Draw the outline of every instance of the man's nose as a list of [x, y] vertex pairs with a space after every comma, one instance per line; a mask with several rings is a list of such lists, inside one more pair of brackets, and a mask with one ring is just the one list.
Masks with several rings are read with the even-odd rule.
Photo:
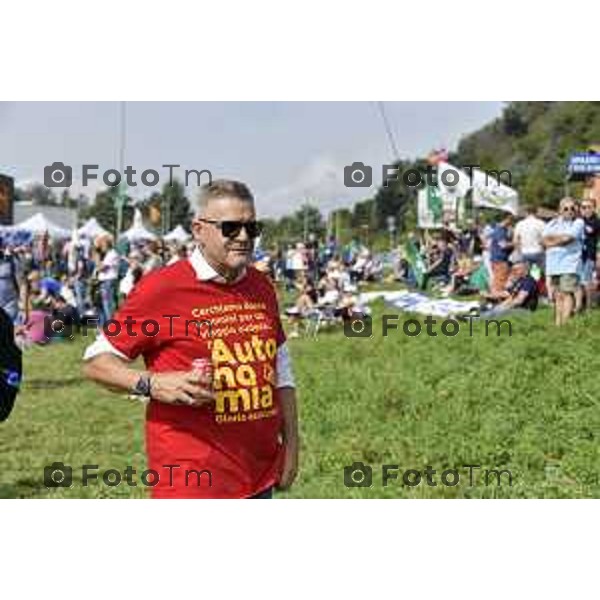
[[247, 230], [245, 226], [242, 226], [238, 234], [235, 239], [236, 241], [247, 242], [250, 240]]

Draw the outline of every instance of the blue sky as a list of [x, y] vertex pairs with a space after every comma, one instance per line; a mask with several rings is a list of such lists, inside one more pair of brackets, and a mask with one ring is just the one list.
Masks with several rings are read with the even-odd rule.
[[[256, 195], [259, 211], [264, 216], [276, 216], [292, 211], [307, 197], [325, 212], [335, 207], [347, 205], [368, 195], [368, 190], [344, 188], [342, 167], [355, 161], [373, 165], [374, 185], [380, 180], [380, 165], [394, 159], [376, 103], [369, 102], [127, 102], [126, 107], [126, 142], [125, 163], [138, 171], [137, 178], [144, 169], [157, 169], [166, 180], [168, 171], [160, 167], [167, 163], [182, 164], [181, 169], [209, 169], [214, 177], [231, 177], [247, 182]], [[93, 196], [98, 186], [81, 188], [81, 164], [86, 163], [100, 164], [100, 171], [119, 166], [120, 105], [115, 102], [1, 102], [0, 107], [0, 171], [14, 176], [20, 185], [43, 180], [43, 166], [59, 160], [73, 167], [74, 189]], [[477, 129], [500, 114], [502, 102], [384, 102], [385, 108], [401, 157], [421, 156], [434, 147], [454, 148], [461, 137]], [[140, 184], [133, 196], [142, 197], [150, 193]]]

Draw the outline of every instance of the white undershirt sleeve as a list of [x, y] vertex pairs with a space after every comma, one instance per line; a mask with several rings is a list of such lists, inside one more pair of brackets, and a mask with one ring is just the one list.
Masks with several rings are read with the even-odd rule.
[[279, 388], [286, 387], [295, 388], [295, 382], [292, 370], [291, 359], [286, 343], [285, 343], [278, 348], [276, 358], [277, 379], [277, 383], [276, 387]]
[[106, 353], [112, 354], [124, 360], [131, 362], [131, 359], [114, 347], [102, 332], [99, 332], [96, 340], [86, 348], [83, 358], [84, 361], [88, 361], [101, 354]]

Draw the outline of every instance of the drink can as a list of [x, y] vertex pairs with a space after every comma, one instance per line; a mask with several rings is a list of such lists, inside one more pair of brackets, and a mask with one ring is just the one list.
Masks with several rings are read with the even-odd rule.
[[207, 358], [197, 358], [192, 361], [192, 366], [193, 370], [199, 373], [204, 379], [208, 379], [210, 382], [210, 386], [212, 389], [212, 383], [214, 374], [214, 370], [213, 365], [211, 360]]

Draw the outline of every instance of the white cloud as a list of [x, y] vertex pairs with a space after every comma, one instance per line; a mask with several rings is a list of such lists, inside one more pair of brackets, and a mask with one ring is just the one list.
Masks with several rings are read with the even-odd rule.
[[366, 188], [347, 188], [344, 184], [344, 163], [328, 155], [321, 155], [312, 160], [303, 168], [297, 174], [290, 183], [277, 188], [260, 195], [258, 201], [260, 213], [265, 216], [277, 217], [294, 212], [306, 201], [318, 207], [324, 215], [334, 209], [344, 206], [349, 206], [360, 199], [372, 197], [376, 190], [376, 185]]

